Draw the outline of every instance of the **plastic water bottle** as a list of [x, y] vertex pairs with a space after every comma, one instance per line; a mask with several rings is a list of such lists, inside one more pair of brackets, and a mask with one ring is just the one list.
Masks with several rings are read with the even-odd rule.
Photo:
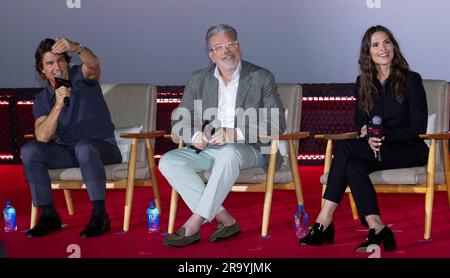
[[295, 224], [295, 232], [298, 239], [302, 238], [306, 236], [308, 232], [308, 215], [304, 209], [304, 205], [298, 205], [298, 207], [297, 211], [294, 216]]
[[159, 212], [155, 205], [154, 201], [150, 201], [149, 203], [149, 207], [147, 210], [147, 217], [148, 233], [155, 233], [159, 231]]
[[5, 232], [12, 232], [17, 230], [16, 217], [16, 213], [15, 209], [11, 206], [11, 202], [9, 201], [6, 202], [6, 207], [3, 211], [4, 221], [5, 225], [4, 228]]

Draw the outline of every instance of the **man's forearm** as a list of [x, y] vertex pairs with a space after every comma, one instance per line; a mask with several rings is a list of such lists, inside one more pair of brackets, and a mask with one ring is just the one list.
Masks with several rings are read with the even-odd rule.
[[45, 120], [38, 124], [35, 128], [36, 139], [41, 142], [47, 143], [48, 142], [54, 137], [56, 131], [58, 119], [61, 111], [63, 107], [55, 106], [54, 106], [52, 110]]
[[92, 69], [98, 68], [100, 64], [100, 62], [96, 55], [88, 48], [86, 47], [85, 46], [79, 54], [79, 57], [82, 63], [88, 67]]

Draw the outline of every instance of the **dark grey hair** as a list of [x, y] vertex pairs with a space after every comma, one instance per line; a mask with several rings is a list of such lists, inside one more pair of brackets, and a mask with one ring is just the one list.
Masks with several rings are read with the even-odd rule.
[[217, 24], [219, 25], [211, 26], [206, 33], [205, 40], [206, 38], [206, 43], [209, 49], [209, 41], [211, 37], [219, 33], [226, 33], [230, 34], [235, 38], [233, 39], [238, 40], [238, 36], [237, 32], [232, 26], [225, 24]]

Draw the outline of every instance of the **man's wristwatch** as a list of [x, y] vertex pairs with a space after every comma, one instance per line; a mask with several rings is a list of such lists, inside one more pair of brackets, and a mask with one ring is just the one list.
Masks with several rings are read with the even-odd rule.
[[78, 54], [82, 54], [80, 53], [84, 50], [84, 46], [78, 42], [76, 43], [80, 48], [80, 50], [76, 53]]

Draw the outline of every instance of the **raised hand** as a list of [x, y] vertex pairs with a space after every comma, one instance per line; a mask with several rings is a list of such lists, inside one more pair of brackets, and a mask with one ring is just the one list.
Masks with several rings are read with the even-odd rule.
[[56, 38], [55, 41], [55, 43], [52, 48], [52, 52], [56, 54], [61, 54], [65, 52], [78, 52], [80, 49], [79, 45], [76, 43], [68, 39], [64, 38]]

